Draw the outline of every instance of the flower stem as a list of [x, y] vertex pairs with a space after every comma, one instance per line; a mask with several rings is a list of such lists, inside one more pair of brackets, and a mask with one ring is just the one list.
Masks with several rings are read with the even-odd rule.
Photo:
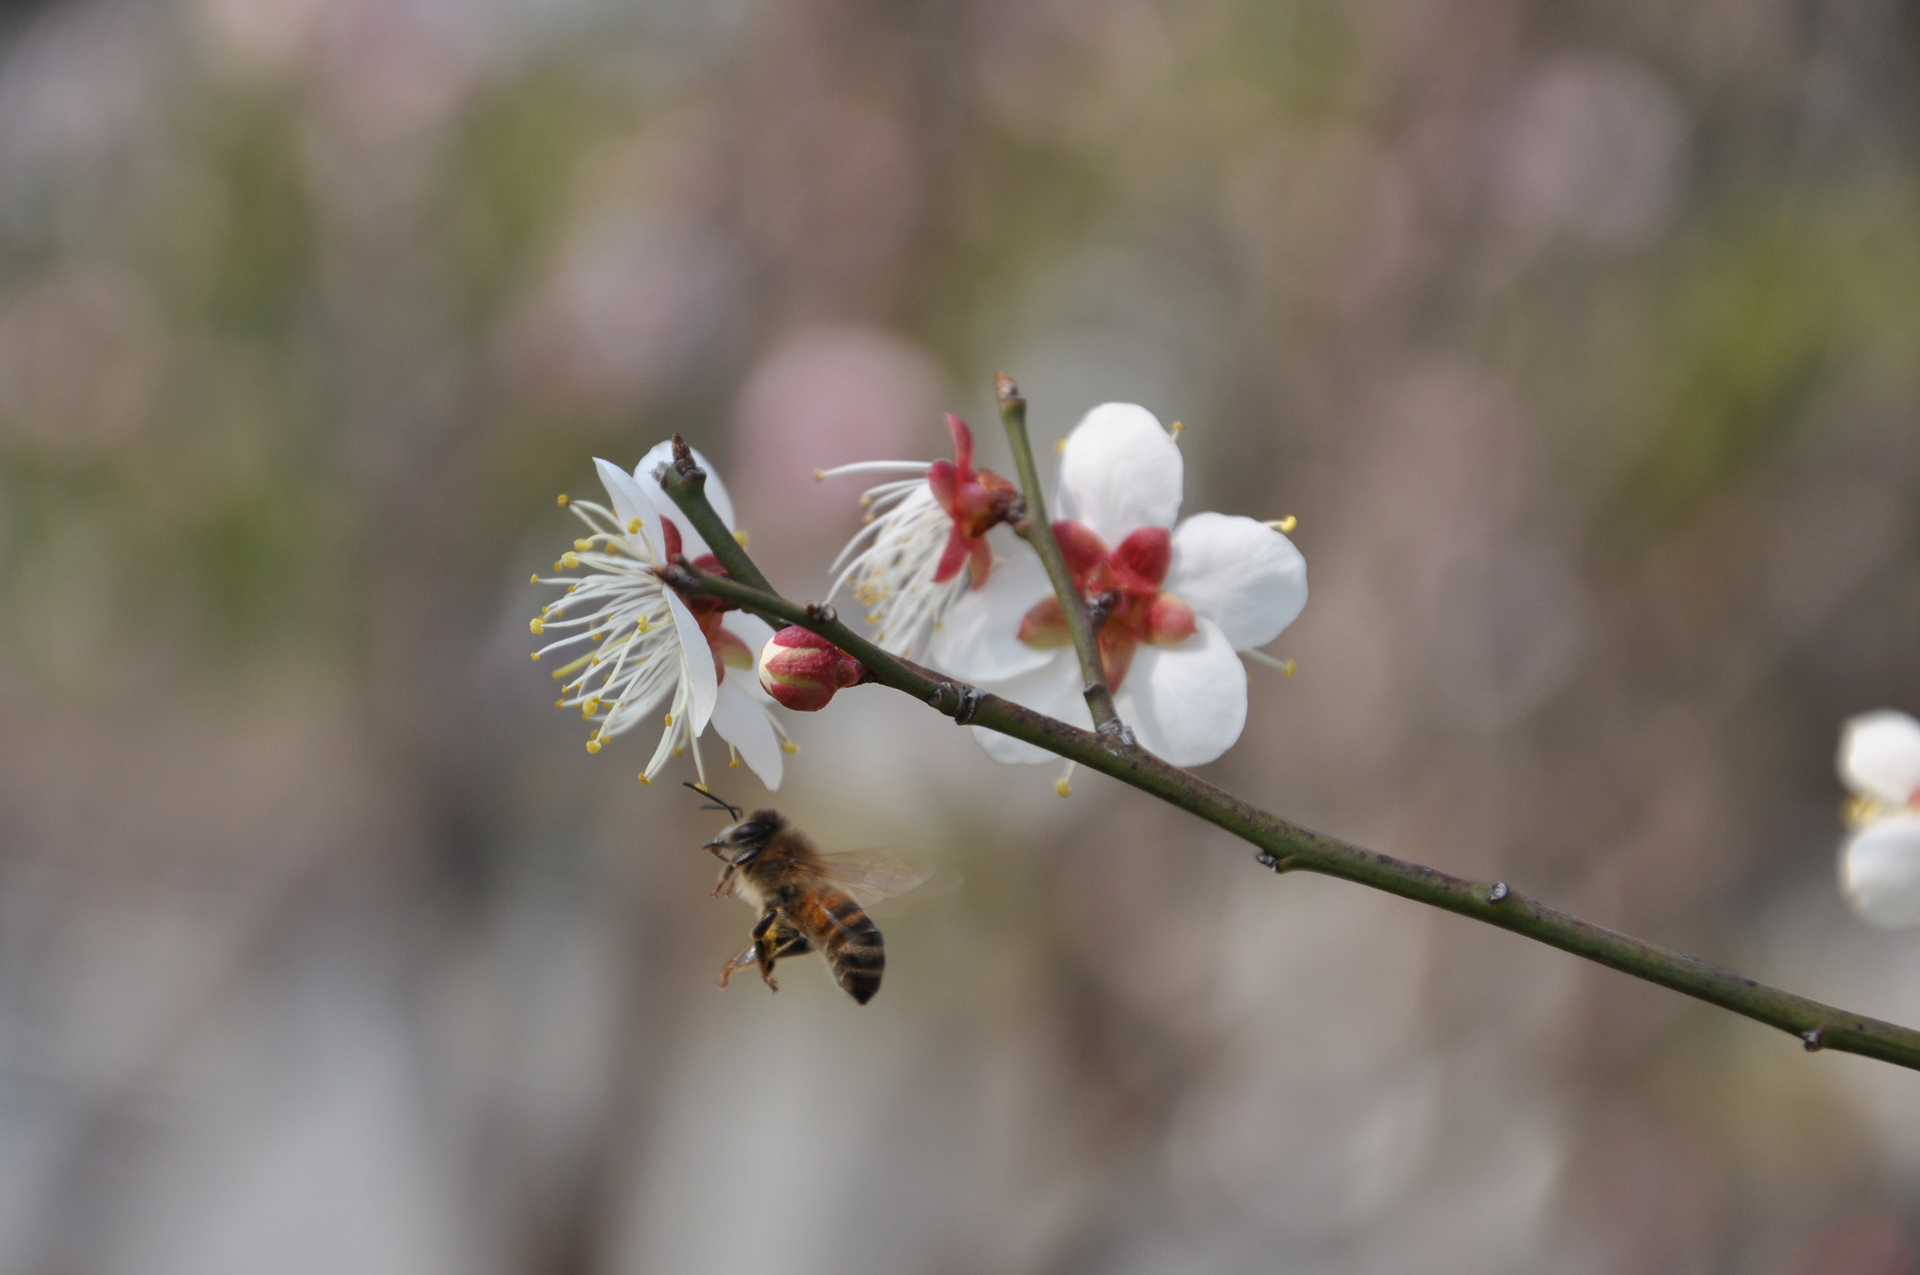
[[1049, 520], [1026, 427], [1026, 402], [1011, 377], [1003, 372], [996, 374], [996, 396], [1022, 488], [1027, 514], [1013, 529], [1034, 548], [1045, 567], [1064, 616], [1082, 673], [1084, 695], [1098, 733], [1132, 739], [1119, 719], [1098, 649], [1096, 631], [1084, 600], [1075, 585]]
[[1083, 730], [994, 695], [977, 691], [883, 650], [837, 619], [830, 607], [796, 604], [747, 580], [765, 580], [707, 505], [701, 483], [670, 466], [661, 484], [713, 548], [731, 578], [707, 574], [680, 563], [664, 570], [670, 584], [685, 591], [723, 599], [755, 613], [816, 632], [865, 664], [875, 681], [920, 699], [947, 716], [998, 731], [1092, 768], [1201, 817], [1257, 847], [1262, 863], [1279, 871], [1304, 870], [1349, 880], [1494, 925], [1791, 1033], [1809, 1048], [1853, 1052], [1920, 1071], [1920, 1032], [1837, 1008], [1767, 985], [1693, 957], [1575, 917], [1495, 882], [1462, 878], [1316, 833], [1252, 805], [1124, 740]]

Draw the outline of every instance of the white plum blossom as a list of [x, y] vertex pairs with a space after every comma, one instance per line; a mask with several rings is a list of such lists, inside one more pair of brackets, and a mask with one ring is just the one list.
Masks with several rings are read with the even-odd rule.
[[[589, 532], [555, 563], [555, 571], [581, 571], [579, 576], [534, 577], [534, 583], [565, 586], [566, 592], [529, 624], [533, 634], [561, 631], [568, 634], [533, 654], [536, 660], [584, 642], [592, 646], [552, 674], [563, 685], [558, 707], [577, 708], [595, 727], [586, 744], [590, 753], [664, 709], [662, 736], [639, 779], [649, 783], [671, 757], [690, 747], [702, 784], [707, 780], [698, 742], [709, 723], [728, 744], [731, 764], [747, 763], [770, 790], [779, 788], [785, 751], [792, 749], [774, 718], [754, 671], [760, 650], [773, 633], [765, 623], [742, 612], [724, 610], [713, 599], [684, 597], [662, 581], [655, 570], [682, 554], [704, 569], [719, 570], [706, 542], [686, 523], [658, 483], [657, 474], [671, 459], [672, 443], [661, 443], [646, 454], [631, 474], [604, 459], [594, 461], [612, 506], [561, 498], [586, 524]], [[696, 450], [694, 458], [707, 473], [706, 497], [729, 528], [735, 527], [730, 499], [712, 467]]]
[[[1100, 655], [1117, 711], [1142, 746], [1174, 765], [1191, 766], [1214, 760], [1239, 738], [1247, 713], [1247, 674], [1239, 656], [1271, 641], [1299, 615], [1307, 599], [1306, 563], [1294, 544], [1273, 525], [1250, 518], [1201, 512], [1175, 524], [1182, 498], [1183, 460], [1173, 437], [1146, 408], [1111, 402], [1089, 411], [1063, 445], [1054, 509], [1054, 530], [1082, 597], [1101, 604]], [[958, 599], [931, 640], [931, 659], [941, 670], [1041, 712], [1090, 728], [1081, 675], [1058, 602], [1038, 556], [1027, 552], [1002, 563], [983, 587]], [[1045, 763], [1056, 756], [1030, 744], [976, 728], [976, 737], [991, 757], [1006, 763]]]
[[1837, 762], [1840, 777], [1851, 793], [1847, 820], [1856, 828], [1841, 850], [1838, 866], [1842, 891], [1857, 914], [1874, 925], [1889, 927], [1920, 927], [1920, 722], [1905, 713], [1883, 710], [1851, 718], [1844, 727]]
[[849, 585], [879, 646], [911, 658], [950, 606], [970, 588], [978, 589], [988, 581], [993, 563], [985, 532], [1005, 519], [1019, 501], [1015, 485], [989, 470], [973, 468], [971, 431], [960, 417], [947, 416], [955, 452], [955, 460], [862, 462], [816, 472], [816, 479], [871, 472], [907, 473], [908, 477], [881, 484], [864, 493], [860, 502], [868, 509], [866, 524], [831, 565], [835, 578], [830, 595]]

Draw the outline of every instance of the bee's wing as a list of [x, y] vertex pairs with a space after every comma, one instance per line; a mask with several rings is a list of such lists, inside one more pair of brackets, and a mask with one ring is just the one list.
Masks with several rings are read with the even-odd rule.
[[912, 864], [893, 851], [879, 847], [820, 854], [822, 876], [826, 882], [843, 890], [864, 908], [903, 894], [923, 884], [933, 874]]

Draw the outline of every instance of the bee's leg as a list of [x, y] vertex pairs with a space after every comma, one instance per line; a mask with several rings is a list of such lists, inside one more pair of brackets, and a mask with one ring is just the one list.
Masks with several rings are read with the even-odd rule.
[[777, 912], [770, 908], [755, 926], [751, 934], [755, 941], [750, 950], [759, 967], [763, 980], [771, 991], [778, 992], [778, 985], [773, 975], [775, 957], [774, 950], [779, 938], [780, 931], [775, 928], [777, 924]]
[[724, 965], [720, 978], [719, 985], [722, 989], [726, 988], [733, 973], [755, 963], [758, 958], [758, 942], [750, 944], [738, 952]]
[[796, 930], [782, 926], [775, 929], [770, 935], [768, 941], [771, 945], [771, 958], [776, 961], [808, 953], [814, 950], [813, 945], [807, 938]]
[[729, 863], [724, 868], [710, 897], [723, 897], [731, 892], [734, 876], [737, 870], [736, 865]]

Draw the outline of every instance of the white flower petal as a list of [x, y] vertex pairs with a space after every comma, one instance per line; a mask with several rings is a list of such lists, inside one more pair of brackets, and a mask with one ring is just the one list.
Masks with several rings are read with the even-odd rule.
[[1840, 887], [1855, 911], [1870, 923], [1887, 928], [1920, 926], [1920, 816], [1902, 814], [1881, 820], [1854, 833], [1840, 852]]
[[756, 616], [740, 611], [731, 611], [724, 614], [721, 622], [722, 628], [739, 638], [747, 647], [757, 663], [762, 647], [774, 636], [774, 630], [767, 623]]
[[[608, 494], [622, 532], [630, 539], [642, 539], [647, 549], [646, 561], [658, 561], [663, 543], [656, 513], [652, 503], [627, 471], [606, 460], [595, 458], [594, 465]], [[636, 520], [642, 525], [638, 534], [627, 530]]]
[[1119, 714], [1134, 730], [1141, 745], [1175, 766], [1192, 766], [1215, 760], [1239, 738], [1247, 716], [1247, 679], [1245, 669], [1228, 638], [1214, 622], [1201, 617], [1196, 634], [1175, 646], [1161, 647], [1145, 644], [1138, 647], [1115, 704]]
[[[660, 516], [674, 522], [682, 536], [682, 549], [687, 557], [694, 558], [712, 551], [710, 546], [688, 523], [678, 507], [659, 485], [654, 475], [661, 467], [672, 463], [672, 444], [670, 440], [656, 445], [644, 455], [634, 469], [634, 476], [652, 501]], [[730, 498], [716, 470], [698, 449], [691, 449], [694, 460], [707, 474], [704, 490], [708, 501], [725, 526], [732, 530], [737, 527]]]
[[1108, 403], [1092, 409], [1068, 437], [1061, 460], [1053, 518], [1084, 522], [1113, 548], [1131, 531], [1144, 527], [1172, 528], [1181, 504], [1184, 460], [1174, 440], [1147, 409], [1134, 404]]
[[679, 638], [692, 720], [691, 732], [695, 737], [702, 733], [711, 717], [717, 692], [717, 683], [710, 646], [687, 606], [674, 592], [668, 590], [664, 596]]
[[723, 628], [742, 640], [753, 657], [754, 668], [746, 670], [729, 668], [721, 687], [738, 684], [740, 690], [759, 703], [770, 705], [775, 703], [760, 684], [757, 671], [760, 654], [766, 642], [771, 640], [774, 631], [767, 623], [752, 615], [737, 611], [725, 613], [721, 622]]
[[[1092, 729], [1091, 715], [1083, 698], [1077, 662], [1070, 648], [1048, 652], [1048, 661], [1045, 665], [984, 688], [1031, 709], [1086, 729]], [[1037, 764], [1059, 761], [1057, 755], [1029, 743], [980, 727], [974, 727], [975, 739], [991, 758], [1004, 764]]]
[[1883, 710], [1851, 718], [1843, 729], [1838, 759], [1838, 772], [1843, 782], [1855, 792], [1896, 807], [1904, 806], [1920, 789], [1920, 721], [1899, 711]]
[[744, 688], [746, 680], [757, 686], [757, 680], [730, 676], [719, 685], [711, 720], [716, 732], [739, 751], [741, 758], [756, 774], [767, 789], [778, 790], [783, 770], [783, 750], [765, 707], [754, 699]]
[[1308, 598], [1305, 558], [1287, 537], [1256, 519], [1203, 512], [1186, 519], [1173, 531], [1171, 563], [1162, 586], [1204, 617], [1219, 625], [1234, 650], [1248, 649], [1269, 643], [1300, 614]]
[[1015, 677], [1045, 665], [1061, 652], [1056, 649], [1037, 649], [1018, 640], [1019, 623], [1029, 610], [1053, 592], [1039, 556], [1022, 544], [1012, 558], [995, 565], [984, 587], [964, 593], [946, 612], [929, 643], [929, 658], [935, 667], [965, 681], [982, 684]]

